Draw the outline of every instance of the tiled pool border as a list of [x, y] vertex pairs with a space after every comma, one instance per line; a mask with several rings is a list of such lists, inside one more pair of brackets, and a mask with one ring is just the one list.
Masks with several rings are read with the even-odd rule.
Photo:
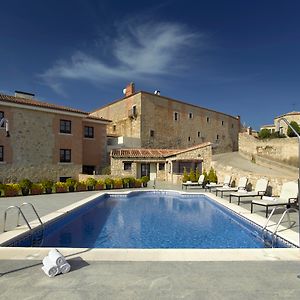
[[[300, 260], [300, 248], [284, 248], [244, 249], [94, 249], [72, 248], [61, 248], [62, 254], [73, 257], [80, 253], [81, 258], [85, 258], [89, 260], [122, 261], [214, 261], [275, 260]], [[184, 196], [184, 195], [193, 196], [204, 195], [215, 201], [231, 211], [236, 213], [238, 217], [245, 219], [256, 226], [262, 227], [266, 221], [266, 219], [256, 214], [252, 214], [247, 210], [212, 194], [203, 192], [195, 193], [167, 190], [149, 190], [144, 192], [152, 193], [165, 192], [169, 194], [174, 193]], [[24, 247], [0, 247], [0, 259], [42, 259], [43, 255], [47, 255], [48, 248]], [[135, 191], [100, 193], [96, 194], [59, 210], [42, 217], [42, 220], [46, 225], [53, 222], [67, 213], [77, 209], [101, 196], [105, 197], [108, 195], [125, 196], [138, 193], [143, 191], [133, 190]], [[0, 234], [0, 243], [1, 245], [21, 235], [28, 235], [29, 231], [24, 225], [19, 228]], [[278, 236], [292, 244], [299, 246], [298, 234], [290, 229], [279, 232]], [[35, 220], [29, 224], [37, 228], [39, 224]]]

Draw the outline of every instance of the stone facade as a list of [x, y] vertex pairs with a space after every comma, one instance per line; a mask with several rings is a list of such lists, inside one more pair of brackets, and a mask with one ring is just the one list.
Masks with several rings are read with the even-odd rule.
[[[134, 177], [139, 178], [142, 176], [141, 171], [141, 164], [150, 164], [150, 179], [166, 180], [176, 184], [181, 182], [182, 174], [182, 169], [177, 166], [181, 163], [189, 163], [196, 167], [200, 166], [199, 171], [207, 170], [210, 168], [212, 159], [212, 147], [210, 143], [205, 143], [183, 150], [173, 151], [169, 154], [165, 148], [166, 154], [162, 155], [161, 157], [157, 157], [156, 155], [144, 157], [139, 157], [138, 150], [139, 149], [132, 151], [133, 155], [128, 151], [128, 155], [124, 154], [121, 158], [118, 150], [113, 151], [111, 155], [111, 174], [114, 176]], [[125, 163], [131, 163], [131, 169], [124, 170]], [[129, 149], [122, 149], [125, 152]], [[155, 149], [155, 151], [159, 151], [159, 149]], [[164, 167], [160, 170], [160, 166]], [[151, 150], [148, 151], [151, 155]]]
[[[15, 98], [11, 96], [12, 102], [4, 101], [0, 103], [0, 111], [4, 112], [5, 118], [9, 119], [10, 137], [6, 137], [5, 131], [2, 127], [0, 130], [0, 145], [3, 146], [4, 154], [3, 161], [0, 162], [0, 182], [8, 182], [17, 181], [27, 178], [33, 181], [39, 181], [45, 179], [50, 179], [56, 181], [63, 177], [69, 177], [78, 178], [78, 174], [83, 171], [83, 166], [94, 166], [96, 171], [103, 167], [106, 160], [106, 128], [107, 120], [89, 119], [85, 113], [74, 113], [57, 109], [50, 109], [46, 107], [37, 107], [32, 105], [24, 99], [22, 105], [14, 103]], [[71, 149], [71, 162], [60, 162], [60, 149]], [[71, 122], [71, 133], [60, 133], [60, 120], [67, 120]], [[93, 129], [94, 138], [84, 138], [84, 131], [85, 125]]]
[[260, 140], [246, 133], [239, 133], [239, 152], [250, 159], [255, 159], [256, 156], [262, 157], [294, 166], [298, 167], [298, 142], [297, 138], [284, 138], [268, 139]]
[[182, 149], [205, 142], [210, 142], [214, 144], [215, 152], [237, 151], [238, 147], [238, 134], [240, 130], [240, 120], [239, 118], [172, 99], [155, 94], [144, 92], [139, 92], [114, 102], [92, 113], [92, 115], [113, 120], [112, 124], [108, 128], [108, 134], [113, 134], [121, 136], [135, 137], [141, 139], [141, 148], [149, 148]]

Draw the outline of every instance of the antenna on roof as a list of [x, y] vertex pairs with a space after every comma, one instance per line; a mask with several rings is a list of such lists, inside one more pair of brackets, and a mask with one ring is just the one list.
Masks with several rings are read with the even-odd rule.
[[123, 89], [123, 93], [125, 96], [126, 92], [126, 88]]
[[160, 91], [159, 90], [155, 90], [154, 93], [156, 95], [160, 95]]

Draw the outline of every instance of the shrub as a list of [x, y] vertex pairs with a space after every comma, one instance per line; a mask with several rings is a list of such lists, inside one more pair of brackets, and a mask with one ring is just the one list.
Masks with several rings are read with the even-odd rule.
[[143, 186], [146, 187], [148, 182], [149, 182], [150, 179], [149, 176], [143, 176], [142, 178], [141, 176], [141, 181]]
[[86, 182], [85, 182], [88, 189], [89, 190], [93, 190], [95, 186], [97, 181], [93, 178], [92, 177], [88, 177], [90, 178], [87, 178]]
[[123, 182], [121, 178], [117, 178], [113, 180], [113, 184], [114, 188], [118, 189], [119, 188], [123, 188]]
[[28, 195], [30, 190], [32, 186], [32, 182], [28, 179], [24, 179], [19, 182], [19, 184], [22, 192], [22, 196], [23, 195], [25, 196]]
[[95, 190], [103, 190], [104, 188], [104, 181], [101, 179], [100, 179], [96, 182], [95, 186]]
[[199, 168], [197, 166], [195, 174], [196, 180], [196, 182], [199, 180], [200, 174]]
[[75, 184], [76, 191], [86, 191], [86, 185], [84, 181], [80, 181]]
[[46, 193], [52, 193], [53, 181], [49, 180], [43, 180], [41, 184], [42, 184], [43, 188], [44, 188]]
[[[297, 122], [293, 121], [291, 121], [290, 124], [291, 128], [292, 126], [294, 130], [299, 134], [300, 134], [300, 128]], [[288, 127], [287, 132], [287, 136], [292, 137], [296, 137], [296, 135], [290, 127]]]
[[125, 188], [129, 188], [130, 186], [130, 178], [126, 177], [124, 178], [122, 178], [123, 184], [123, 185]]
[[106, 188], [107, 189], [108, 189], [112, 188], [113, 182], [114, 181], [110, 178], [106, 178], [104, 181]]
[[186, 167], [183, 168], [183, 172], [182, 181], [183, 183], [188, 181], [189, 180], [190, 180], [188, 173], [187, 175]]
[[270, 138], [271, 134], [270, 130], [265, 128], [261, 130], [260, 130], [258, 134], [258, 137], [261, 139], [265, 139]]
[[211, 167], [207, 177], [208, 177], [208, 180], [211, 184], [212, 182], [217, 183], [217, 178], [216, 171]]
[[6, 197], [13, 196], [17, 196], [19, 194], [20, 190], [20, 188], [19, 184], [11, 183], [9, 184], [4, 184], [3, 186], [4, 194]]
[[64, 192], [67, 192], [68, 187], [66, 183], [64, 182], [57, 182], [54, 184], [55, 190], [58, 193]]
[[71, 178], [67, 178], [66, 183], [67, 186], [69, 190], [69, 192], [74, 192], [75, 190], [75, 186], [77, 182], [75, 179]]
[[196, 176], [193, 168], [190, 169], [189, 179], [190, 181], [195, 182], [196, 182]]
[[44, 189], [42, 185], [39, 183], [33, 183], [31, 187], [31, 191], [30, 191], [32, 195], [38, 195], [43, 193], [43, 189]]
[[134, 177], [128, 177], [129, 181], [129, 187], [131, 188], [135, 187], [135, 181], [136, 181]]
[[143, 184], [141, 179], [135, 179], [135, 187], [138, 188], [142, 187], [142, 183]]

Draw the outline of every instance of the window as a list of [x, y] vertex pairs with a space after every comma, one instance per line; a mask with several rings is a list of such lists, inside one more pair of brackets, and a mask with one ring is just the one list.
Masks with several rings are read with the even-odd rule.
[[4, 161], [4, 147], [2, 146], [0, 146], [0, 161]]
[[124, 170], [127, 171], [131, 171], [132, 163], [133, 162], [124, 162]]
[[189, 141], [191, 141], [191, 137], [189, 135], [188, 140]]
[[234, 128], [234, 124], [233, 123], [231, 127]]
[[178, 121], [179, 119], [179, 113], [178, 112], [174, 112], [174, 121]]
[[71, 162], [71, 149], [60, 149], [60, 162]]
[[154, 137], [154, 130], [150, 130], [150, 137]]
[[159, 163], [159, 170], [165, 170], [165, 163]]
[[137, 114], [137, 109], [135, 104], [133, 107], [132, 105], [132, 112], [133, 116], [136, 116]]
[[222, 119], [221, 124], [223, 127], [224, 125], [224, 121]]
[[87, 138], [94, 138], [94, 127], [85, 126], [84, 129], [84, 137]]
[[216, 140], [219, 140], [219, 135], [217, 133]]
[[210, 121], [210, 118], [208, 116], [206, 119], [207, 123], [211, 122]]
[[60, 133], [64, 133], [71, 134], [71, 121], [69, 120], [60, 120]]
[[113, 125], [113, 131], [116, 131], [116, 125]]
[[83, 165], [82, 168], [82, 173], [85, 174], [93, 175], [95, 171], [95, 166], [89, 165]]
[[189, 112], [189, 119], [193, 119], [193, 113], [191, 112]]
[[[0, 111], [0, 122], [3, 117], [4, 119], [4, 112], [2, 111]], [[2, 127], [6, 126], [5, 125], [4, 122], [1, 126]]]
[[198, 138], [202, 137], [201, 136], [201, 132], [199, 130], [197, 134]]

